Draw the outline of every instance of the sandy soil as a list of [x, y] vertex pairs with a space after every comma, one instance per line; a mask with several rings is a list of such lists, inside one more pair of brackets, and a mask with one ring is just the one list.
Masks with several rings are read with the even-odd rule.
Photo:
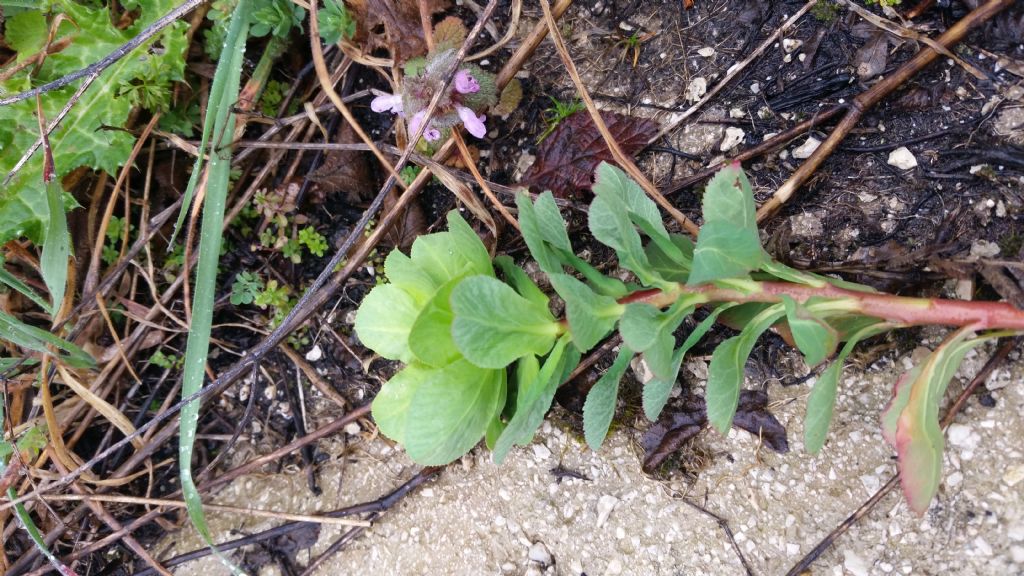
[[[738, 557], [719, 524], [684, 501], [684, 497], [727, 519], [737, 544], [756, 574], [781, 574], [889, 479], [894, 470], [892, 454], [880, 437], [877, 420], [895, 376], [910, 364], [910, 357], [880, 360], [863, 372], [851, 370], [845, 378], [830, 442], [818, 457], [803, 453], [799, 430], [807, 386], [772, 388], [774, 410], [790, 431], [791, 453], [780, 455], [758, 449], [755, 437], [734, 430], [726, 439], [706, 431], [700, 440], [715, 456], [693, 483], [678, 475], [662, 481], [641, 473], [637, 430], [620, 426], [599, 453], [592, 453], [556, 412], [530, 447], [515, 450], [503, 466], [494, 465], [480, 449], [447, 468], [438, 479], [415, 492], [316, 572], [320, 574], [639, 574], [744, 574]], [[987, 383], [998, 403], [990, 409], [973, 401], [950, 431], [943, 485], [937, 500], [922, 519], [912, 515], [900, 494], [891, 494], [817, 562], [813, 574], [855, 575], [916, 574], [1024, 574], [1024, 450], [1012, 440], [1024, 434], [1024, 391], [1008, 384], [1024, 378], [1024, 364], [1017, 359], [1010, 367], [996, 372]], [[378, 439], [350, 443], [344, 466], [337, 456], [319, 470], [325, 495], [313, 498], [302, 473], [242, 477], [216, 496], [217, 503], [315, 513], [379, 497], [413, 475], [417, 469], [398, 448]], [[268, 528], [275, 523], [237, 516], [211, 514], [212, 527], [219, 540]], [[213, 559], [190, 563], [175, 572], [181, 576], [228, 573]], [[302, 566], [341, 534], [341, 528], [324, 528], [315, 546], [296, 557]], [[197, 548], [200, 544], [193, 532], [174, 535], [168, 555]], [[987, 350], [968, 359], [951, 389], [963, 384], [983, 363]], [[559, 465], [580, 472], [590, 480], [566, 478], [560, 484], [548, 470]], [[280, 573], [269, 566], [261, 574]]]

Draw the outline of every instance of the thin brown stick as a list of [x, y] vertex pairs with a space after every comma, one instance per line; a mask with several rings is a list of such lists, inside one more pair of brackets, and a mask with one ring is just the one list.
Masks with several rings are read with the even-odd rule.
[[[895, 72], [855, 98], [851, 102], [846, 114], [829, 136], [775, 193], [772, 197], [760, 207], [757, 213], [757, 221], [760, 222], [774, 215], [799, 189], [832, 153], [865, 113], [871, 108], [931, 63], [939, 56], [938, 52], [930, 47], [924, 47], [918, 53]], [[1015, 0], [989, 0], [964, 17], [936, 39], [937, 43], [947, 48], [956, 44], [973, 28], [985, 22], [1007, 7], [1013, 4]]]
[[[900, 477], [898, 472], [856, 510], [826, 536], [807, 554], [803, 557], [787, 572], [787, 576], [800, 576], [807, 573], [813, 563], [844, 534], [871, 511], [883, 498], [897, 487]], [[985, 382], [996, 367], [1004, 362], [1011, 351], [1021, 343], [1021, 337], [1005, 340], [977, 374], [953, 402], [940, 424], [944, 431], [949, 426], [978, 387]]]
[[549, 33], [567, 71], [583, 101], [596, 127], [602, 136], [614, 159], [644, 190], [648, 195], [676, 220], [678, 224], [692, 236], [696, 237], [700, 228], [691, 221], [666, 199], [640, 170], [629, 156], [624, 153], [616, 140], [611, 134], [584, 84], [566, 47], [551, 10], [548, 0], [540, 0]]
[[[204, 509], [211, 511], [244, 515], [257, 517], [331, 525], [352, 526], [370, 526], [370, 522], [343, 518], [282, 512], [234, 506], [203, 503]], [[137, 497], [120, 495], [79, 494], [62, 494], [48, 496], [44, 498], [47, 502], [63, 501], [104, 502], [176, 508], [184, 508], [188, 505], [183, 501], [170, 499]], [[119, 526], [116, 530], [122, 530]]]
[[503, 203], [500, 202], [491, 189], [488, 183], [481, 175], [461, 135], [458, 131], [452, 131], [452, 137], [459, 150], [464, 163], [471, 173], [485, 195], [508, 223], [511, 224], [518, 232], [520, 229], [518, 222], [510, 213]]

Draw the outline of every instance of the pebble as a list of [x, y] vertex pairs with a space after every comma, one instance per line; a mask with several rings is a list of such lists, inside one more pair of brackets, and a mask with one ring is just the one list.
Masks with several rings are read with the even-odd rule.
[[343, 431], [350, 436], [356, 436], [360, 434], [361, 428], [359, 424], [355, 422], [347, 424], [343, 427]]
[[812, 136], [808, 138], [805, 142], [793, 150], [792, 153], [793, 158], [798, 159], [805, 159], [810, 157], [815, 152], [822, 142]]
[[685, 91], [685, 97], [688, 102], [697, 102], [707, 93], [707, 80], [702, 77], [696, 77], [691, 80]]
[[528, 553], [528, 559], [544, 568], [552, 564], [553, 559], [550, 552], [543, 542], [538, 541], [531, 546]]
[[584, 574], [583, 567], [581, 562], [577, 557], [571, 560], [569, 565], [570, 571], [574, 576], [579, 576]]
[[736, 127], [727, 127], [725, 130], [725, 135], [719, 147], [720, 151], [725, 152], [732, 150], [744, 140], [745, 136], [745, 132], [743, 129]]
[[305, 359], [310, 362], [315, 362], [320, 360], [323, 356], [323, 352], [321, 347], [316, 343], [305, 355]]
[[973, 430], [967, 425], [953, 423], [948, 429], [948, 434], [949, 442], [954, 445], [964, 449], [968, 449], [972, 450], [976, 448], [980, 439], [978, 435], [973, 433]]
[[546, 461], [550, 458], [552, 454], [550, 449], [545, 445], [541, 443], [537, 443], [532, 445], [532, 450], [537, 461], [542, 462]]
[[786, 38], [782, 42], [782, 46], [783, 50], [787, 53], [791, 53], [800, 48], [803, 44], [802, 40]]
[[998, 244], [984, 240], [975, 240], [972, 244], [970, 251], [971, 256], [977, 258], [992, 258], [996, 256], [1000, 253], [1000, 248]]
[[543, 572], [537, 565], [532, 565], [527, 568], [523, 574], [523, 576], [543, 576]]
[[698, 50], [697, 49], [697, 54], [703, 57], [708, 58], [714, 55], [716, 52], [715, 48], [711, 47], [704, 47]]
[[869, 576], [870, 570], [867, 561], [865, 560], [855, 552], [851, 550], [843, 550], [844, 558], [843, 567], [854, 576]]
[[910, 150], [904, 146], [891, 151], [888, 157], [887, 163], [892, 166], [896, 167], [903, 170], [910, 169], [919, 165], [916, 158]]
[[1008, 466], [1002, 478], [1003, 482], [1012, 487], [1024, 480], [1024, 465], [1020, 464]]
[[1024, 564], [1024, 547], [1017, 545], [1010, 545], [1010, 552], [1012, 561], [1017, 564]]
[[614, 496], [608, 494], [601, 496], [597, 504], [597, 515], [596, 526], [599, 528], [605, 524], [613, 510], [620, 500]]

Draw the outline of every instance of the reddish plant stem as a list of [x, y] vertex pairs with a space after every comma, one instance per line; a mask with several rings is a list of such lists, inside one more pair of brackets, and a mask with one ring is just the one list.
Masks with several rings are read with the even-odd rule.
[[782, 303], [782, 296], [788, 296], [802, 304], [814, 296], [848, 304], [847, 312], [910, 325], [930, 325], [973, 326], [978, 330], [1001, 329], [1024, 330], [1024, 311], [1002, 302], [965, 301], [947, 299], [907, 297], [878, 293], [853, 291], [828, 284], [820, 287], [784, 282], [751, 282], [752, 291], [744, 291], [707, 284], [696, 286], [678, 285], [677, 291], [667, 292], [656, 289], [637, 291], [618, 300], [623, 304], [641, 302], [661, 307], [668, 306], [683, 294], [702, 294], [707, 297], [707, 302], [770, 303]]

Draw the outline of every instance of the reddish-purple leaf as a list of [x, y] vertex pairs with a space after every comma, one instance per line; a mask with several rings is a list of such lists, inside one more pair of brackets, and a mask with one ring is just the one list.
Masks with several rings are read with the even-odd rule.
[[777, 453], [786, 453], [789, 449], [786, 431], [782, 424], [768, 411], [768, 397], [765, 392], [758, 390], [743, 390], [740, 395], [738, 408], [733, 420], [733, 426], [747, 431], [755, 436], [759, 436], [764, 444]]
[[[581, 191], [589, 191], [593, 183], [593, 173], [601, 161], [614, 162], [612, 154], [587, 111], [580, 111], [564, 119], [538, 148], [536, 162], [527, 170], [522, 182], [535, 192], [550, 190], [556, 196], [565, 198]], [[601, 112], [602, 117], [612, 136], [625, 154], [632, 155], [644, 148], [651, 137], [657, 133], [658, 125], [654, 121], [607, 112]]]
[[[666, 410], [656, 423], [650, 427], [641, 440], [641, 445], [645, 452], [643, 467], [648, 473], [661, 465], [667, 458], [700, 432], [707, 423], [705, 399], [695, 396], [688, 396], [673, 410]], [[740, 394], [739, 405], [732, 425], [760, 437], [766, 446], [779, 453], [786, 453], [789, 449], [785, 427], [767, 410], [768, 397], [765, 392], [753, 390], [742, 390]]]

